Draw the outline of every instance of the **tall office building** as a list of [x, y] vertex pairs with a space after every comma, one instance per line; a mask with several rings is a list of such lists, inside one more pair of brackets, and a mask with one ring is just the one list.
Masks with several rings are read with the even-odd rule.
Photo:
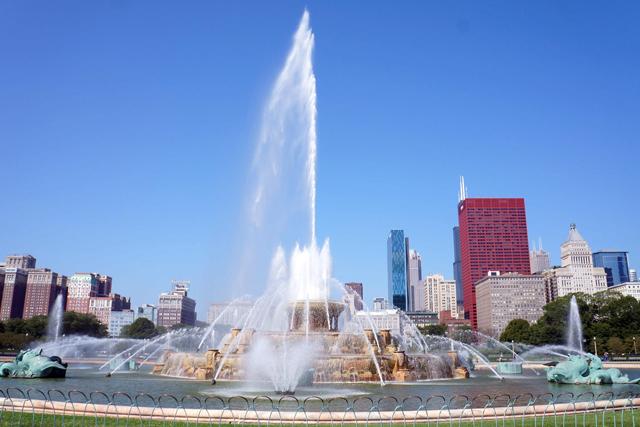
[[74, 273], [68, 280], [67, 311], [71, 311], [81, 313], [89, 313], [89, 304], [90, 298], [98, 296], [99, 284], [99, 275], [95, 273]]
[[36, 316], [47, 316], [53, 306], [58, 295], [64, 292], [62, 286], [59, 285], [65, 281], [64, 276], [45, 268], [33, 269], [28, 271], [27, 284], [24, 304], [24, 308], [22, 318], [27, 319]]
[[405, 238], [404, 230], [391, 230], [387, 243], [388, 279], [388, 299], [392, 306], [400, 309], [404, 311], [408, 311], [410, 306], [410, 299], [408, 273], [408, 238]]
[[421, 256], [417, 251], [409, 249], [408, 258], [409, 274], [410, 306], [410, 311], [420, 311], [424, 310], [424, 288], [422, 285], [422, 279]]
[[353, 301], [353, 305], [355, 310], [363, 310], [363, 284], [355, 282], [344, 283], [345, 288], [350, 295], [352, 295]]
[[538, 275], [525, 275], [508, 273], [493, 272], [476, 283], [476, 294], [478, 310], [478, 329], [482, 332], [499, 337], [511, 320], [518, 319], [524, 319], [530, 322], [535, 322], [543, 315], [543, 307], [546, 303], [544, 283], [542, 276]]
[[444, 311], [450, 311], [452, 317], [458, 318], [457, 308], [456, 285], [455, 281], [451, 280], [447, 280], [440, 274], [434, 274], [426, 277], [423, 282], [424, 296], [424, 304], [425, 310], [437, 313]]
[[458, 205], [458, 215], [460, 231], [460, 239], [465, 316], [470, 320], [473, 329], [477, 329], [477, 311], [475, 295], [475, 286], [476, 282], [487, 275], [489, 271], [510, 272], [524, 274], [530, 274], [530, 266], [526, 215], [524, 198], [466, 198], [466, 191], [461, 194], [461, 200]]
[[604, 269], [600, 267], [594, 267], [591, 249], [588, 244], [577, 230], [575, 224], [571, 224], [567, 241], [561, 245], [561, 266], [542, 272], [545, 284], [547, 301], [551, 301], [559, 297], [580, 292], [590, 294], [606, 290], [607, 286], [606, 274]]
[[10, 268], [32, 269], [36, 267], [36, 258], [31, 255], [25, 254], [27, 255], [10, 255], [5, 258], [5, 267]]
[[600, 267], [604, 268], [607, 278], [607, 286], [611, 286], [631, 281], [630, 277], [627, 256], [627, 251], [602, 250], [593, 253], [593, 263], [594, 267]]
[[542, 248], [542, 244], [540, 240], [538, 248], [536, 248], [535, 243], [532, 244], [532, 248], [530, 254], [531, 274], [539, 273], [550, 268], [550, 260], [549, 253]]
[[21, 318], [23, 314], [28, 275], [29, 270], [19, 267], [4, 267], [5, 278], [2, 293], [2, 299], [0, 305], [0, 321], [4, 321], [13, 318]]
[[637, 282], [638, 280], [637, 272], [636, 269], [629, 269], [629, 280], [632, 282]]
[[454, 226], [453, 229], [453, 241], [454, 253], [453, 274], [454, 280], [456, 284], [456, 291], [457, 303], [458, 305], [463, 304], [463, 293], [462, 270], [461, 254], [460, 243], [460, 230], [458, 226]]
[[[111, 320], [113, 313], [120, 312], [124, 310], [130, 310], [130, 298], [128, 299], [117, 294], [111, 294], [107, 296], [93, 296], [89, 298], [89, 304], [87, 313], [92, 314], [102, 323], [106, 326], [110, 336], [120, 336], [118, 331], [117, 335], [114, 335], [110, 329], [112, 324]], [[116, 316], [120, 316], [118, 313]]]
[[173, 288], [171, 292], [161, 294], [159, 298], [158, 311], [158, 325], [168, 328], [177, 324], [195, 325], [196, 319], [196, 301], [188, 297], [188, 291], [190, 282], [186, 281], [173, 281]]
[[157, 306], [150, 304], [145, 304], [138, 307], [136, 314], [136, 319], [141, 318], [145, 318], [149, 320], [155, 324], [157, 324]]

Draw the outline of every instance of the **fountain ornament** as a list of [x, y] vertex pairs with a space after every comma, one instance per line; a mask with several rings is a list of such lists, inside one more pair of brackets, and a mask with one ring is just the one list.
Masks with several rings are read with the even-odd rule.
[[630, 380], [627, 375], [623, 375], [618, 368], [605, 369], [600, 358], [592, 354], [584, 352], [582, 344], [583, 339], [582, 324], [579, 311], [579, 307], [575, 295], [571, 297], [567, 322], [567, 345], [564, 347], [579, 354], [568, 355], [566, 359], [557, 363], [553, 363], [551, 367], [547, 368], [547, 381], [562, 384], [629, 384], [640, 383], [640, 378], [634, 380]]
[[[376, 330], [369, 316], [356, 315], [352, 300], [359, 297], [348, 292], [332, 275], [332, 261], [328, 239], [321, 246], [316, 243], [316, 83], [312, 61], [314, 37], [309, 25], [309, 13], [305, 11], [293, 39], [293, 44], [267, 102], [254, 160], [257, 181], [252, 196], [250, 210], [253, 235], [274, 231], [271, 223], [286, 217], [286, 210], [301, 205], [308, 214], [305, 227], [310, 237], [308, 246], [295, 245], [289, 257], [282, 246], [277, 246], [270, 265], [267, 289], [234, 328], [220, 342], [217, 348], [211, 348], [204, 352], [176, 352], [168, 349], [152, 371], [157, 374], [211, 380], [213, 384], [220, 380], [238, 380], [270, 383], [278, 394], [292, 394], [298, 386], [315, 383], [411, 381], [437, 378], [466, 377], [469, 373], [461, 364], [456, 352], [445, 348], [432, 353], [413, 324], [404, 316], [400, 334], [393, 335], [389, 329]], [[215, 329], [215, 320], [201, 338], [198, 349], [208, 342]], [[277, 213], [273, 222], [264, 218], [269, 205]]]
[[63, 362], [58, 356], [46, 356], [42, 355], [42, 348], [40, 351], [32, 350], [21, 351], [12, 362], [3, 363], [0, 367], [0, 376], [5, 377], [32, 378], [63, 378], [66, 376], [67, 364]]
[[635, 384], [640, 383], [640, 378], [630, 380], [627, 375], [623, 375], [618, 368], [604, 369], [600, 358], [592, 354], [584, 355], [572, 355], [566, 360], [559, 362], [554, 366], [547, 370], [547, 378], [549, 382], [553, 382], [561, 384], [592, 384], [596, 385], [603, 384]]

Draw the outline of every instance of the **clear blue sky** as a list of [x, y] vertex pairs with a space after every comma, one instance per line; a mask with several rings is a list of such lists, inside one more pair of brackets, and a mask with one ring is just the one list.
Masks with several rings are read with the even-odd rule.
[[[530, 237], [540, 237], [556, 263], [570, 223], [574, 221], [593, 249], [612, 247], [629, 250], [632, 267], [640, 267], [640, 231], [638, 225], [640, 105], [640, 6], [639, 2], [476, 1], [438, 2], [175, 2], [116, 1], [0, 2], [0, 178], [2, 185], [0, 254], [31, 252], [40, 264], [69, 275], [76, 271], [99, 271], [114, 276], [114, 291], [132, 296], [135, 304], [156, 301], [158, 292], [168, 289], [172, 278], [190, 278], [202, 319], [208, 302], [225, 300], [233, 295], [233, 240], [238, 234], [248, 171], [264, 100], [283, 61], [304, 6], [308, 6], [316, 38], [315, 65], [318, 84], [318, 236], [331, 238], [335, 277], [342, 281], [363, 281], [366, 300], [386, 295], [386, 237], [390, 228], [403, 228], [423, 257], [423, 271], [452, 274], [451, 226], [455, 225], [458, 175], [465, 175], [471, 196], [525, 196]], [[247, 285], [255, 295], [263, 283]]]

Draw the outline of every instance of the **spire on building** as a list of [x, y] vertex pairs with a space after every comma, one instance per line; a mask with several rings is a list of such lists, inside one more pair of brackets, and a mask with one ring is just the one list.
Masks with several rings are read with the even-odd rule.
[[459, 202], [464, 201], [467, 197], [467, 189], [465, 185], [464, 176], [460, 176], [459, 188], [458, 197]]

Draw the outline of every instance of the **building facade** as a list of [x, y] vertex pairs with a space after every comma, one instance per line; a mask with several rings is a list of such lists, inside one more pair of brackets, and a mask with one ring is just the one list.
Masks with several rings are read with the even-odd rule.
[[550, 268], [550, 259], [549, 252], [545, 251], [540, 243], [539, 248], [536, 248], [534, 244], [530, 254], [531, 274], [541, 273], [541, 272]]
[[136, 315], [136, 319], [139, 318], [145, 318], [149, 320], [155, 324], [157, 324], [157, 306], [150, 304], [144, 304], [144, 305], [137, 307]]
[[391, 230], [387, 242], [388, 280], [388, 300], [392, 307], [398, 308], [406, 312], [410, 306], [410, 299], [408, 273], [408, 238], [405, 238], [404, 230]]
[[571, 224], [568, 239], [561, 246], [561, 267], [553, 268], [543, 272], [547, 302], [572, 293], [580, 293], [593, 294], [607, 289], [607, 282], [605, 270], [600, 267], [594, 267], [591, 249], [588, 244], [577, 230], [575, 224]]
[[343, 284], [348, 294], [352, 297], [350, 303], [352, 303], [355, 310], [363, 310], [363, 303], [364, 299], [363, 292], [363, 284], [356, 282], [351, 282]]
[[629, 296], [633, 297], [639, 301], [640, 301], [640, 282], [628, 282], [612, 286], [608, 288], [608, 291], [617, 292], [625, 296]]
[[375, 311], [380, 311], [388, 309], [388, 303], [386, 299], [384, 298], [378, 297], [373, 300], [373, 305], [372, 310]]
[[593, 253], [593, 263], [594, 267], [599, 267], [604, 268], [607, 279], [607, 286], [612, 286], [631, 281], [628, 264], [627, 253], [626, 251], [603, 250]]
[[162, 293], [159, 298], [158, 309], [158, 325], [168, 328], [178, 324], [195, 325], [196, 319], [196, 301], [188, 297], [189, 281], [174, 281], [172, 291], [167, 293]]
[[123, 326], [124, 327], [132, 324], [135, 318], [135, 312], [130, 309], [123, 309], [125, 310], [111, 312], [109, 320], [108, 329], [109, 336], [114, 337], [119, 337], [121, 334]]
[[422, 270], [421, 255], [417, 251], [409, 249], [408, 256], [409, 275], [410, 305], [410, 311], [420, 311], [424, 310], [424, 295], [422, 283]]
[[486, 276], [476, 283], [476, 298], [478, 309], [478, 330], [489, 335], [499, 337], [511, 320], [518, 319], [523, 319], [529, 322], [535, 322], [543, 315], [543, 308], [546, 303], [544, 281], [541, 275], [524, 275], [511, 273], [503, 274], [498, 273]]
[[[106, 326], [109, 333], [111, 336], [110, 326], [111, 324], [111, 317], [113, 313], [125, 310], [130, 310], [130, 299], [125, 298], [117, 294], [112, 294], [107, 296], [94, 296], [89, 298], [89, 304], [88, 313], [94, 315], [102, 324]], [[118, 336], [119, 335], [112, 335], [113, 336]]]
[[475, 283], [486, 275], [490, 271], [500, 271], [524, 274], [530, 274], [530, 266], [527, 225], [524, 198], [469, 198], [463, 197], [458, 206], [458, 214], [460, 233], [460, 243], [462, 266], [463, 295], [465, 315], [471, 322], [472, 328], [477, 329], [477, 308], [475, 294]]
[[63, 293], [63, 288], [58, 284], [64, 282], [64, 279], [59, 277], [57, 273], [45, 268], [33, 269], [28, 271], [27, 284], [22, 318], [27, 319], [37, 316], [47, 316], [54, 304], [55, 300], [59, 294]]
[[463, 305], [463, 294], [462, 271], [461, 253], [460, 242], [460, 230], [458, 226], [454, 226], [453, 229], [453, 245], [454, 253], [453, 272], [454, 280], [456, 284], [456, 296], [458, 305]]
[[2, 299], [0, 305], [0, 321], [3, 321], [14, 318], [22, 318], [23, 315], [27, 284], [29, 270], [18, 267], [4, 267], [5, 278], [2, 293]]
[[36, 258], [31, 255], [26, 254], [24, 255], [10, 255], [5, 258], [5, 267], [9, 268], [32, 269], [36, 268]]
[[356, 312], [355, 318], [361, 325], [363, 329], [372, 329], [371, 325], [372, 323], [376, 330], [389, 329], [393, 335], [397, 335], [401, 333], [400, 311], [395, 307], [394, 309], [389, 309], [378, 311], [371, 311], [367, 312], [363, 311]]
[[75, 273], [68, 279], [67, 310], [80, 313], [89, 313], [90, 298], [99, 296], [99, 274], [93, 273]]
[[423, 282], [424, 296], [424, 306], [426, 311], [438, 313], [445, 311], [449, 311], [453, 317], [458, 317], [457, 308], [456, 285], [455, 280], [446, 280], [442, 274], [434, 274], [426, 277]]
[[638, 280], [637, 272], [636, 269], [629, 269], [629, 281], [632, 282], [637, 282]]

